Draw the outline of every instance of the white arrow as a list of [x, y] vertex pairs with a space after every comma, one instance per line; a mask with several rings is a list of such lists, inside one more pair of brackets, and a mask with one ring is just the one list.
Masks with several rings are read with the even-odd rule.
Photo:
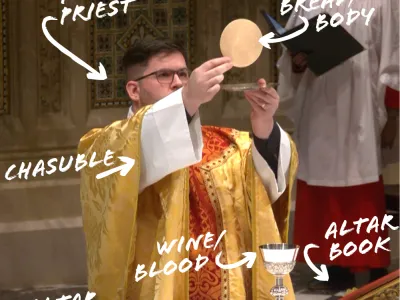
[[131, 170], [135, 163], [135, 160], [127, 157], [121, 156], [117, 157], [123, 162], [126, 163], [122, 165], [109, 170], [101, 173], [96, 176], [97, 179], [101, 179], [119, 171], [121, 176], [126, 176], [129, 171]]
[[320, 270], [313, 264], [308, 255], [308, 250], [311, 248], [319, 248], [319, 246], [312, 244], [308, 244], [305, 248], [303, 254], [307, 264], [318, 276], [314, 277], [316, 280], [323, 281], [327, 281], [329, 280], [329, 276], [326, 265], [322, 264], [321, 266], [321, 270]]
[[256, 253], [254, 252], [245, 252], [241, 254], [246, 257], [243, 258], [243, 259], [235, 263], [225, 265], [221, 264], [220, 259], [222, 252], [220, 252], [216, 257], [215, 261], [217, 265], [218, 266], [222, 269], [233, 269], [241, 266], [245, 264], [247, 268], [251, 268], [253, 265], [256, 259]]
[[92, 300], [96, 295], [97, 294], [93, 292], [89, 292], [89, 290], [86, 295], [85, 300]]
[[272, 32], [271, 32], [265, 35], [259, 39], [259, 42], [265, 47], [269, 49], [271, 49], [270, 45], [269, 44], [273, 43], [277, 43], [292, 39], [300, 35], [305, 32], [308, 28], [309, 27], [309, 23], [307, 19], [302, 16], [298, 16], [303, 20], [304, 24], [303, 28], [289, 35], [280, 38], [274, 39], [272, 38], [276, 35]]
[[87, 74], [87, 78], [91, 80], [103, 80], [107, 79], [107, 74], [105, 69], [101, 62], [100, 64], [99, 62], [99, 71], [96, 70], [82, 60], [74, 54], [68, 50], [56, 41], [49, 33], [47, 29], [46, 25], [48, 21], [57, 21], [57, 18], [51, 17], [52, 16], [48, 16], [43, 19], [42, 25], [42, 29], [44, 34], [49, 41], [51, 43], [63, 53], [68, 56], [77, 63], [84, 67], [85, 68], [90, 72], [88, 73]]

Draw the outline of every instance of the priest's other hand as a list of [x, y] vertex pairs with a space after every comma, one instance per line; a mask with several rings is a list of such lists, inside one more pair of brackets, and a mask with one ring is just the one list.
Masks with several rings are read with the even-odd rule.
[[259, 89], [250, 91], [244, 91], [245, 98], [249, 101], [252, 109], [251, 114], [251, 119], [252, 129], [255, 136], [261, 139], [267, 139], [270, 135], [272, 131], [274, 124], [274, 116], [277, 109], [279, 105], [279, 96], [275, 89], [271, 88], [267, 88], [267, 85], [265, 79], [259, 79], [258, 81]]
[[187, 83], [183, 88], [182, 93], [183, 102], [188, 113], [193, 116], [201, 105], [212, 100], [215, 95], [220, 91], [220, 84], [224, 78], [224, 73], [230, 70], [233, 66], [230, 57], [221, 57], [215, 59], [209, 60], [193, 71]]

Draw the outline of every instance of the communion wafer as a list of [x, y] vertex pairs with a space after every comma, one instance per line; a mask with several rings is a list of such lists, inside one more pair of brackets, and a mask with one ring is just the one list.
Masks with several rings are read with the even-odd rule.
[[259, 40], [262, 36], [262, 33], [258, 26], [252, 21], [245, 19], [238, 19], [229, 23], [222, 32], [220, 40], [220, 47], [222, 55], [230, 57], [234, 66], [240, 68], [248, 67], [256, 61], [261, 54], [263, 47]]

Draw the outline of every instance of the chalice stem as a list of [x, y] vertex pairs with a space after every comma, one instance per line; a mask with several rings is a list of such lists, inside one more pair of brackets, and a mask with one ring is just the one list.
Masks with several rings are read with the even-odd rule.
[[[275, 282], [276, 280], [276, 286], [279, 288], [283, 286], [283, 278], [279, 276], [277, 276]], [[276, 300], [284, 300], [284, 296], [278, 295], [276, 298]]]
[[283, 283], [283, 276], [276, 276], [275, 279], [275, 285], [276, 291], [278, 295], [275, 295], [275, 299], [278, 300], [284, 300], [285, 296], [287, 293], [286, 289]]
[[283, 277], [279, 276], [278, 275], [275, 279], [276, 283], [276, 286], [281, 287], [283, 287]]

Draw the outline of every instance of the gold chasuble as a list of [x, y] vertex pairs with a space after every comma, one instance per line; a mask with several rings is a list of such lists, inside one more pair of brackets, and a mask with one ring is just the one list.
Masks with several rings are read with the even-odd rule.
[[[288, 186], [285, 193], [272, 205], [265, 189], [254, 167], [251, 151], [251, 140], [248, 133], [222, 128], [202, 126], [204, 148], [202, 161], [194, 166], [174, 172], [138, 194], [141, 168], [140, 153], [140, 135], [143, 116], [149, 107], [142, 109], [129, 119], [118, 121], [102, 129], [93, 129], [80, 140], [78, 152], [85, 155], [87, 160], [95, 153], [97, 157], [104, 157], [108, 150], [113, 152], [116, 165], [118, 155], [135, 159], [135, 165], [125, 177], [117, 173], [101, 179], [96, 179], [96, 175], [111, 168], [102, 163], [91, 168], [87, 167], [81, 171], [81, 201], [87, 250], [88, 284], [89, 291], [96, 293], [99, 300], [153, 299], [162, 300], [253, 299], [274, 299], [270, 294], [271, 287], [275, 284], [274, 277], [265, 270], [259, 248], [261, 244], [287, 242], [291, 191], [297, 166], [297, 152], [291, 139], [291, 159]], [[222, 269], [215, 263], [216, 257], [221, 251], [220, 262], [225, 265], [241, 261], [244, 252], [256, 252], [257, 258], [251, 269], [245, 265], [231, 269]], [[214, 244], [223, 230], [227, 230], [216, 249], [204, 247], [204, 237], [197, 249], [186, 249], [186, 242], [191, 238], [196, 239], [201, 235], [214, 234], [209, 245]], [[290, 293], [285, 299], [295, 299], [291, 281], [289, 275], [283, 280]], [[177, 240], [169, 252], [159, 253], [159, 246]], [[199, 256], [208, 258], [208, 262], [196, 271], [196, 260]], [[181, 247], [177, 246], [182, 237], [186, 240]], [[175, 269], [174, 264], [178, 266], [185, 260], [185, 264]]]

